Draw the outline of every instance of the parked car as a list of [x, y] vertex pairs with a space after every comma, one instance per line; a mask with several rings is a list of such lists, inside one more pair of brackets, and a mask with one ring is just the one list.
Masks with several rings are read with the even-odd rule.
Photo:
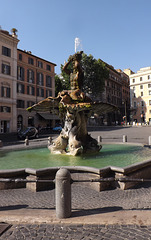
[[34, 127], [27, 127], [26, 129], [22, 130], [21, 129], [18, 133], [18, 138], [21, 139], [25, 139], [27, 136], [30, 140], [30, 138], [38, 138], [39, 137], [38, 132], [38, 130]]
[[61, 126], [57, 126], [52, 129], [54, 133], [55, 132], [56, 134], [56, 132], [59, 133], [62, 131], [62, 127]]

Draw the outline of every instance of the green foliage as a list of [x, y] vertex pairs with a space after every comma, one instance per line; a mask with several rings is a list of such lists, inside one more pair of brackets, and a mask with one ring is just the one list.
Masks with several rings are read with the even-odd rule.
[[[100, 99], [101, 95], [102, 91], [103, 93], [105, 83], [105, 79], [108, 78], [109, 72], [104, 62], [99, 59], [98, 60], [96, 59], [91, 55], [89, 55], [89, 56], [83, 53], [81, 62], [84, 73], [84, 77], [83, 86], [82, 90], [86, 93], [90, 95], [92, 98], [96, 99]], [[63, 89], [61, 90], [70, 90], [70, 76], [65, 73], [62, 69], [63, 69], [63, 65], [61, 65], [61, 75], [62, 75], [64, 80], [63, 85]], [[68, 68], [72, 70], [72, 65], [71, 63], [68, 67]]]
[[[61, 63], [61, 75], [63, 76], [64, 82], [65, 90], [70, 90], [70, 76], [63, 71], [62, 68], [63, 70], [63, 66]], [[70, 63], [68, 67], [68, 70], [69, 68], [72, 72], [73, 65], [72, 67], [72, 63]]]
[[[59, 92], [63, 91], [64, 90], [69, 90], [70, 88], [70, 80], [69, 80], [65, 78], [64, 77], [64, 76], [59, 77], [57, 74], [55, 77], [55, 96], [57, 96]], [[67, 73], [66, 75], [68, 76]]]
[[82, 60], [82, 64], [84, 71], [84, 78], [83, 87], [83, 91], [89, 94], [92, 98], [97, 99], [99, 99], [101, 96], [102, 91], [103, 93], [105, 82], [105, 78], [108, 78], [109, 73], [106, 67], [104, 61], [103, 63], [100, 59], [96, 60], [92, 55], [87, 56], [86, 54], [83, 54]]
[[63, 86], [61, 78], [57, 75], [55, 75], [55, 96], [57, 96], [59, 92], [63, 90]]

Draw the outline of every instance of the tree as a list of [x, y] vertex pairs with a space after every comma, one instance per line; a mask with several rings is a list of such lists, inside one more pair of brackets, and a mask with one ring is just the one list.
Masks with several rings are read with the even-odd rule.
[[[103, 91], [104, 90], [105, 78], [108, 78], [109, 72], [106, 67], [105, 63], [99, 59], [97, 60], [91, 55], [89, 55], [89, 56], [83, 53], [81, 62], [83, 69], [84, 73], [84, 77], [82, 90], [86, 93], [91, 96], [92, 99], [99, 99], [101, 98], [101, 94]], [[70, 78], [63, 70], [62, 72], [63, 65], [61, 65], [61, 71], [62, 71], [61, 75], [63, 76], [64, 82], [64, 89], [69, 90], [70, 88]], [[72, 64], [70, 64], [69, 67], [72, 71]]]
[[[65, 91], [66, 90], [70, 90], [70, 76], [63, 71], [62, 68], [63, 70], [63, 66], [61, 63], [61, 74], [64, 80]], [[68, 68], [72, 70], [72, 64], [70, 64]]]
[[64, 90], [69, 90], [70, 88], [70, 79], [66, 80], [65, 77], [64, 79], [65, 73], [63, 75], [63, 73], [60, 75], [55, 75], [55, 96], [57, 96], [59, 92], [63, 91]]
[[63, 90], [63, 86], [61, 78], [57, 75], [55, 75], [55, 96], [57, 96], [59, 92]]
[[83, 87], [83, 91], [89, 94], [92, 98], [96, 99], [100, 99], [101, 97], [101, 93], [103, 92], [105, 83], [105, 78], [108, 78], [108, 75], [109, 73], [106, 67], [104, 62], [99, 59], [97, 61], [92, 55], [86, 56], [88, 55], [84, 54], [83, 53], [82, 64], [84, 71], [84, 78]]

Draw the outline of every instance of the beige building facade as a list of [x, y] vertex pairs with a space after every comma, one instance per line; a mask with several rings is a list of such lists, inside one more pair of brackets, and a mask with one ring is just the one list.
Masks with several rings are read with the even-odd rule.
[[17, 45], [19, 41], [15, 32], [11, 35], [7, 31], [1, 30], [0, 31], [0, 133], [14, 132], [17, 131], [17, 118], [16, 97], [17, 73], [16, 68], [17, 70]]
[[134, 73], [129, 76], [130, 78], [130, 90], [131, 108], [131, 113], [132, 121], [138, 123], [147, 123], [151, 122], [151, 67], [144, 67], [146, 68], [142, 68], [136, 73]]

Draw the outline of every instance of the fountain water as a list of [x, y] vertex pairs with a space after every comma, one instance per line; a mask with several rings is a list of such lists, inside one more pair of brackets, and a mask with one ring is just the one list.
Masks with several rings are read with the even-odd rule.
[[23, 145], [22, 150], [10, 151], [0, 150], [0, 169], [9, 169], [32, 168], [36, 169], [65, 166], [83, 166], [88, 167], [101, 168], [110, 166], [121, 167], [125, 167], [131, 165], [135, 163], [139, 163], [150, 159], [151, 152], [150, 148], [145, 148], [142, 146], [130, 144], [102, 144], [102, 148], [100, 152], [94, 155], [94, 154], [81, 155], [81, 156], [62, 155], [58, 154], [59, 155], [50, 154], [49, 150], [45, 147], [43, 148], [29, 149], [28, 145], [26, 149]]
[[82, 49], [82, 44], [80, 39], [76, 37], [75, 40], [75, 54], [77, 51], [81, 51]]

